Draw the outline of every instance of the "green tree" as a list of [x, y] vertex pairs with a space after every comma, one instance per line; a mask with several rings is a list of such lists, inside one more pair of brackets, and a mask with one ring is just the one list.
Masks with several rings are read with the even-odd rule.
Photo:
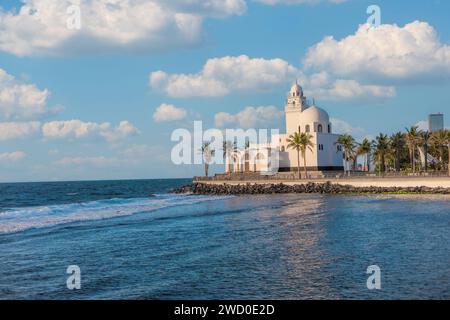
[[202, 158], [204, 162], [204, 168], [205, 176], [208, 177], [209, 171], [209, 166], [215, 154], [215, 149], [214, 151], [211, 147], [211, 141], [206, 141], [204, 142], [203, 142], [202, 146], [199, 150], [202, 156]]
[[447, 147], [448, 143], [448, 130], [442, 130], [435, 132], [432, 134], [431, 141], [437, 150], [438, 150], [439, 156], [440, 169], [443, 170], [445, 169], [444, 156], [444, 148]]
[[369, 156], [371, 152], [371, 144], [370, 142], [366, 137], [358, 147], [357, 152], [358, 155], [362, 155], [364, 158], [364, 171], [369, 171]]
[[428, 131], [421, 131], [420, 133], [419, 142], [420, 146], [424, 147], [423, 148], [424, 154], [424, 169], [426, 173], [428, 170], [428, 155], [431, 138], [431, 133]]
[[[233, 141], [223, 141], [222, 149], [223, 155], [223, 159], [225, 163], [227, 158], [229, 159], [234, 156], [237, 152], [238, 148], [237, 147], [237, 141], [231, 142]], [[228, 168], [230, 173], [232, 172], [231, 167]], [[228, 165], [231, 166], [231, 160], [230, 160]]]
[[448, 156], [448, 174], [450, 177], [450, 130], [445, 130], [445, 131], [447, 134], [447, 140]]
[[288, 140], [287, 139], [288, 144], [288, 148], [295, 149], [297, 152], [297, 162], [298, 176], [301, 180], [300, 167], [300, 153], [302, 157], [304, 165], [305, 178], [307, 178], [306, 155], [306, 151], [308, 150], [312, 151], [313, 146], [314, 148], [314, 144], [311, 139], [313, 138], [311, 134], [307, 133], [297, 132], [290, 136]]
[[381, 133], [375, 138], [374, 145], [374, 152], [375, 156], [379, 162], [380, 163], [381, 171], [383, 174], [386, 170], [386, 156], [389, 151], [390, 147], [389, 139], [387, 135]]
[[401, 155], [402, 151], [405, 146], [405, 141], [404, 134], [400, 132], [396, 132], [398, 133], [393, 134], [390, 139], [391, 144], [390, 144], [395, 154], [395, 168], [397, 172], [400, 172], [401, 166]]
[[341, 135], [340, 135], [335, 143], [337, 145], [341, 145], [343, 149], [344, 153], [344, 159], [345, 163], [344, 168], [344, 176], [348, 171], [348, 175], [350, 175], [350, 171], [351, 170], [347, 170], [349, 163], [349, 161], [353, 158], [354, 152], [355, 154], [356, 143], [354, 139], [351, 135], [345, 134]]
[[417, 126], [413, 126], [409, 128], [406, 128], [406, 134], [405, 136], [406, 144], [408, 147], [409, 151], [412, 170], [414, 172], [416, 171], [415, 160], [415, 156], [418, 143], [419, 145], [420, 135], [420, 131]]

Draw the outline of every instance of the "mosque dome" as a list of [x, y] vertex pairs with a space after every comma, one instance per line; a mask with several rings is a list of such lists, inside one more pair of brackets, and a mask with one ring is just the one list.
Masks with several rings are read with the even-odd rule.
[[301, 114], [302, 122], [307, 123], [312, 123], [316, 122], [326, 124], [330, 123], [329, 122], [329, 117], [328, 113], [324, 110], [316, 106], [311, 106], [303, 111]]

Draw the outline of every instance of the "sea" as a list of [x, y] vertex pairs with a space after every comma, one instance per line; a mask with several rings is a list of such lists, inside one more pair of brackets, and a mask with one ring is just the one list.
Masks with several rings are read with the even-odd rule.
[[160, 180], [27, 183], [0, 184], [0, 299], [278, 299], [450, 299], [450, 200], [449, 196], [393, 195], [331, 195], [309, 194], [235, 196], [202, 196], [171, 194], [173, 188], [189, 183], [188, 179]]

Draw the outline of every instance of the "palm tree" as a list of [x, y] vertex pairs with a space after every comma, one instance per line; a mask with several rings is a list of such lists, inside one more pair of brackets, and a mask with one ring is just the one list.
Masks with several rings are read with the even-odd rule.
[[439, 158], [441, 170], [445, 169], [444, 158], [444, 148], [447, 146], [448, 142], [448, 130], [439, 130], [441, 131], [434, 132], [432, 135], [431, 140], [433, 144], [439, 152]]
[[418, 143], [419, 143], [420, 131], [417, 126], [412, 126], [410, 129], [406, 128], [406, 135], [405, 137], [407, 146], [408, 146], [410, 156], [411, 166], [414, 173], [415, 171], [415, 155]]
[[[335, 143], [336, 145], [340, 145], [343, 147], [344, 153], [345, 166], [344, 167], [344, 175], [346, 174], [349, 161], [351, 160], [355, 151], [356, 144], [354, 139], [351, 135], [345, 134], [341, 135], [341, 137], [340, 135]], [[350, 175], [350, 170], [348, 170], [348, 175]]]
[[215, 150], [211, 149], [210, 145], [211, 145], [212, 142], [210, 141], [206, 141], [204, 142], [203, 142], [202, 146], [199, 151], [201, 152], [204, 163], [204, 168], [205, 176], [208, 177], [209, 169], [209, 165], [211, 162], [215, 154]]
[[366, 137], [359, 146], [357, 152], [358, 155], [363, 155], [364, 157], [364, 171], [369, 171], [369, 155], [372, 149], [371, 148], [371, 144], [370, 142]]
[[404, 136], [405, 135], [400, 132], [393, 134], [390, 139], [391, 145], [391, 146], [394, 150], [395, 154], [395, 167], [397, 172], [400, 172], [401, 158], [401, 152], [405, 145], [405, 140]]
[[[222, 149], [223, 153], [223, 160], [227, 159], [227, 158], [231, 157], [235, 154], [236, 154], [238, 148], [237, 147], [237, 141], [231, 142], [233, 141], [223, 141]], [[228, 171], [231, 172], [231, 170]]]
[[428, 170], [428, 156], [429, 146], [431, 138], [431, 133], [428, 131], [424, 131], [420, 132], [419, 142], [420, 144], [424, 149], [424, 169], [426, 173]]
[[448, 155], [448, 174], [450, 177], [450, 130], [445, 130], [445, 131], [447, 134], [447, 139]]
[[291, 135], [287, 141], [288, 143], [288, 148], [294, 149], [297, 151], [298, 165], [297, 167], [298, 171], [298, 176], [301, 180], [300, 167], [300, 152], [303, 158], [304, 166], [305, 178], [307, 177], [306, 156], [306, 151], [308, 150], [313, 151], [314, 144], [312, 141], [313, 135], [306, 133], [297, 132]]
[[381, 168], [381, 172], [385, 172], [386, 170], [386, 156], [389, 151], [390, 146], [389, 143], [389, 139], [387, 135], [380, 133], [375, 139], [374, 144], [375, 154], [378, 159], [380, 163]]
[[359, 151], [360, 144], [357, 142], [355, 142], [354, 152], [353, 153], [350, 160], [352, 161], [352, 167], [355, 172], [357, 169], [357, 161], [359, 156], [362, 155]]

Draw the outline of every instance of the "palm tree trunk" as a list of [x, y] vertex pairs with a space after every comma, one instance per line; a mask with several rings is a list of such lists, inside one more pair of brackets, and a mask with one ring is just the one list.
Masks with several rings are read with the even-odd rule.
[[448, 143], [448, 152], [449, 156], [448, 163], [448, 174], [450, 177], [450, 143]]
[[298, 178], [301, 179], [300, 166], [300, 152], [301, 151], [297, 150], [298, 166], [297, 165], [298, 173]]
[[205, 165], [205, 169], [204, 167], [205, 171], [205, 176], [208, 177], [209, 171], [208, 173], [209, 169], [209, 166], [206, 162]]
[[306, 159], [306, 154], [304, 153], [302, 154], [304, 162], [304, 167], [305, 177], [307, 180], [308, 175], [307, 174]]
[[351, 175], [350, 160], [348, 157], [347, 162], [347, 175], [350, 176]]
[[347, 161], [345, 157], [345, 155], [343, 160], [344, 162], [344, 167], [343, 165], [344, 169], [344, 176], [348, 175], [347, 174]]
[[429, 171], [428, 170], [428, 145], [425, 144], [424, 148], [425, 158], [425, 172]]
[[396, 150], [396, 172], [400, 172], [400, 150], [398, 147]]

